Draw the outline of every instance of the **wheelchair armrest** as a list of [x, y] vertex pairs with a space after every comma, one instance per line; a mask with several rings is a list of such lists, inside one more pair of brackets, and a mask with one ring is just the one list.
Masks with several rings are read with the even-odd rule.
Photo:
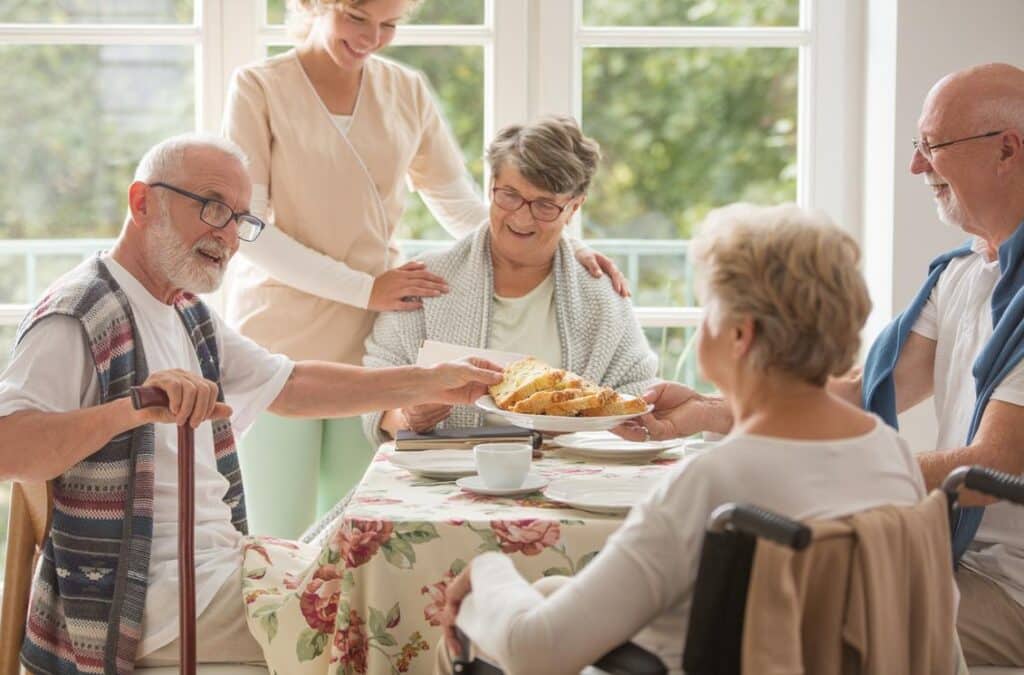
[[477, 657], [470, 662], [460, 658], [452, 661], [452, 672], [456, 675], [504, 675], [504, 671], [490, 663]]
[[781, 515], [750, 504], [725, 503], [716, 508], [709, 517], [707, 529], [711, 532], [721, 532], [729, 529], [772, 541], [795, 550], [802, 550], [809, 545], [811, 538], [811, 531], [806, 525]]
[[608, 675], [665, 675], [667, 670], [663, 662], [656, 655], [631, 642], [620, 645], [596, 661], [588, 672], [606, 673]]
[[961, 486], [993, 497], [1020, 505], [1024, 505], [1024, 478], [1014, 475], [981, 466], [970, 467], [959, 467], [949, 474], [943, 483], [943, 488], [950, 497], [951, 502], [955, 499], [957, 492]]

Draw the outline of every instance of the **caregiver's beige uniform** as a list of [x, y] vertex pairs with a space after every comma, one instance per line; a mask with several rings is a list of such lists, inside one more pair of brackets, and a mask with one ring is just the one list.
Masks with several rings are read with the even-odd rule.
[[[225, 135], [240, 145], [249, 157], [251, 177], [255, 186], [267, 185], [269, 222], [296, 241], [352, 268], [352, 304], [325, 299], [282, 284], [242, 255], [235, 265], [227, 317], [243, 334], [296, 360], [314, 358], [361, 365], [364, 340], [372, 328], [374, 314], [363, 308], [374, 278], [396, 266], [399, 254], [392, 237], [407, 200], [407, 178], [416, 190], [446, 189], [465, 180], [466, 172], [462, 155], [445, 126], [423, 77], [412, 70], [376, 56], [367, 60], [347, 134], [340, 131], [303, 70], [294, 50], [238, 71], [232, 83], [225, 120]], [[442, 222], [456, 237], [468, 233], [488, 215], [483, 204], [461, 222]]]
[[[294, 359], [318, 359], [361, 365], [364, 343], [376, 316], [366, 308], [375, 277], [398, 265], [399, 252], [392, 238], [408, 196], [407, 180], [420, 193], [442, 225], [456, 237], [475, 229], [488, 213], [468, 176], [461, 153], [445, 125], [422, 75], [388, 60], [372, 56], [365, 63], [352, 116], [332, 115], [315, 91], [294, 50], [238, 70], [230, 87], [223, 132], [248, 154], [253, 188], [252, 210], [271, 224], [258, 241], [241, 247], [228, 284], [228, 322], [254, 341]], [[265, 414], [239, 446], [251, 528], [256, 533], [295, 537], [358, 481], [374, 453], [363, 438], [358, 420], [288, 420]]]

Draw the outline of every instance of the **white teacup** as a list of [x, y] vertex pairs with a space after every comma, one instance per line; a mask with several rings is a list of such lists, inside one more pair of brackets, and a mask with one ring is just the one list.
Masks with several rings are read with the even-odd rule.
[[529, 472], [532, 459], [532, 445], [524, 443], [490, 443], [474, 446], [474, 455], [477, 471], [486, 488], [498, 490], [518, 488], [522, 486]]

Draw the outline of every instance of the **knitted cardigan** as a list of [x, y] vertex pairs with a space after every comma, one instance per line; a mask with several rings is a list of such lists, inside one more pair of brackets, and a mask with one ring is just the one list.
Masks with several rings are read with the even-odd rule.
[[[132, 673], [141, 634], [153, 525], [154, 453], [154, 425], [147, 424], [117, 435], [95, 453], [70, 468], [53, 481], [54, 502], [52, 524], [34, 578], [21, 661], [33, 673]], [[148, 377], [145, 355], [136, 331], [128, 299], [98, 256], [86, 261], [57, 281], [20, 324], [16, 344], [46, 316], [65, 315], [78, 319], [90, 347], [99, 384], [101, 404], [127, 396], [131, 386], [142, 384]], [[173, 301], [196, 350], [204, 378], [219, 382], [219, 362], [213, 324], [208, 309], [194, 296], [182, 293]], [[223, 499], [231, 508], [233, 525], [245, 534], [246, 519], [241, 477], [229, 421], [214, 421], [213, 432], [217, 468], [231, 484]]]
[[[564, 367], [590, 380], [629, 394], [640, 394], [656, 380], [657, 358], [650, 349], [629, 301], [619, 296], [606, 278], [592, 278], [576, 261], [571, 245], [563, 237], [556, 251], [553, 267], [555, 305]], [[429, 271], [446, 279], [450, 290], [446, 295], [423, 299], [423, 310], [380, 313], [366, 342], [365, 365], [373, 368], [414, 364], [423, 341], [427, 339], [479, 348], [489, 348], [493, 299], [493, 268], [488, 224], [484, 223], [478, 230], [462, 239], [447, 251], [427, 254], [422, 257]], [[469, 427], [482, 425], [482, 413], [471, 406], [455, 406], [451, 415], [440, 427]], [[363, 415], [364, 433], [377, 445], [388, 440], [379, 427], [383, 412]]]

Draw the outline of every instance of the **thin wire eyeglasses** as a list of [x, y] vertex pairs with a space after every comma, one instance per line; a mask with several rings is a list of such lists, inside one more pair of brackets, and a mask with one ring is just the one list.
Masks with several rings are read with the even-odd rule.
[[935, 144], [931, 144], [926, 141], [915, 138], [912, 141], [914, 149], [919, 152], [927, 160], [932, 160], [932, 151], [963, 142], [996, 136], [1005, 132], [1005, 130], [992, 131], [976, 135], [939, 143]]

